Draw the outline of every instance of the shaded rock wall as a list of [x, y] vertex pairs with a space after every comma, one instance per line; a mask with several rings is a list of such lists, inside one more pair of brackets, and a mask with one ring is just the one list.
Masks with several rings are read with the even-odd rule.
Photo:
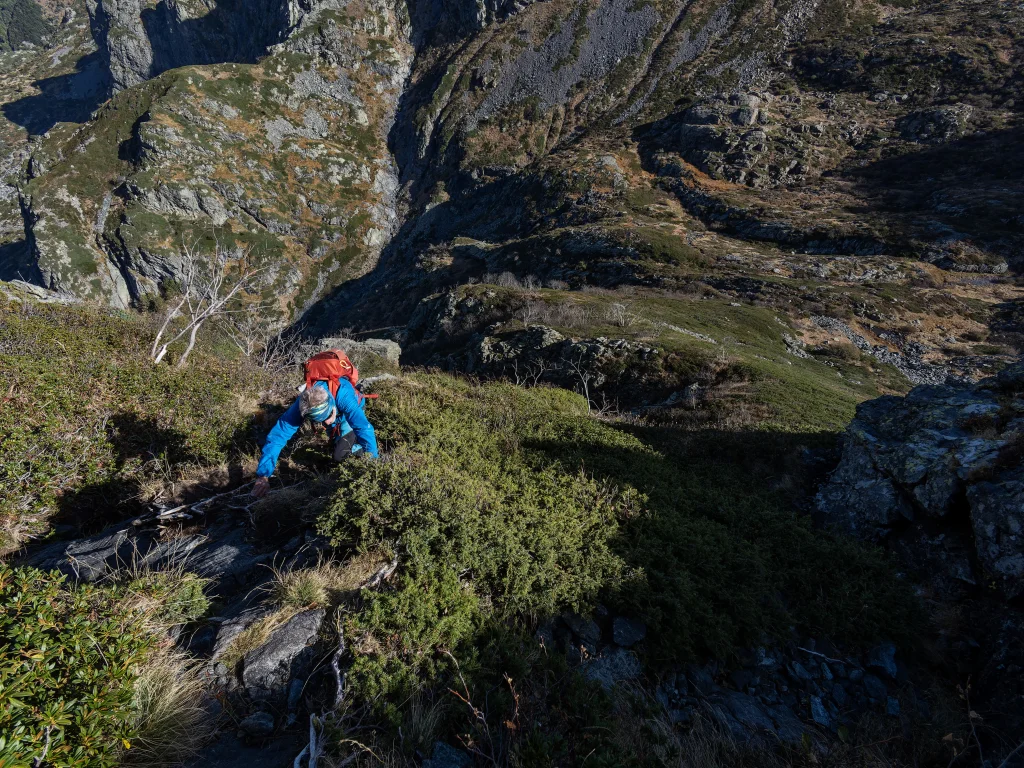
[[914, 388], [906, 398], [884, 397], [862, 404], [847, 432], [841, 463], [817, 497], [818, 508], [829, 524], [859, 537], [880, 541], [896, 535], [945, 540], [943, 547], [909, 546], [922, 571], [946, 573], [971, 584], [990, 583], [1012, 600], [1024, 592], [1024, 366], [1020, 363], [972, 387], [926, 386]]

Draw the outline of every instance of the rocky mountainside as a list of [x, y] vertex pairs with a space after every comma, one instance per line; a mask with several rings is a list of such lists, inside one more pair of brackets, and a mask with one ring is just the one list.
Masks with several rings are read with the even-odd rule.
[[[3, 271], [64, 293], [123, 306], [140, 303], [177, 277], [183, 242], [264, 268], [262, 289], [276, 298], [279, 321], [298, 321], [322, 331], [406, 326], [422, 301], [504, 272], [534, 284], [685, 291], [724, 305], [736, 302], [774, 307], [803, 343], [846, 342], [901, 370], [935, 363], [931, 379], [976, 375], [1017, 349], [1019, 293], [1016, 278], [1024, 235], [1020, 179], [1021, 9], [1013, 3], [786, 2], [634, 5], [625, 2], [413, 5], [317, 2], [211, 3], [95, 0], [86, 11], [111, 100], [90, 120], [69, 123], [23, 118], [32, 96], [9, 100], [4, 114], [33, 133], [45, 133], [17, 180], [25, 239], [3, 249]], [[464, 341], [484, 326], [422, 339], [412, 328], [405, 337], [421, 361], [467, 349]], [[11, 171], [30, 151], [21, 144], [7, 162]]]

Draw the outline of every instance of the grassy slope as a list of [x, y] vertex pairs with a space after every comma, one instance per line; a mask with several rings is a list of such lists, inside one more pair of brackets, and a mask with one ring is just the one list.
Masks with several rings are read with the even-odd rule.
[[[577, 679], [559, 658], [538, 656], [528, 636], [538, 622], [571, 608], [586, 612], [598, 601], [648, 622], [651, 632], [643, 655], [654, 669], [710, 654], [727, 658], [766, 636], [787, 637], [791, 627], [853, 645], [912, 635], [918, 618], [912, 597], [879, 556], [855, 544], [816, 533], [793, 508], [807, 482], [798, 455], [820, 439], [797, 428], [697, 431], [603, 421], [590, 415], [581, 396], [548, 387], [530, 389], [424, 372], [384, 383], [370, 413], [385, 452], [380, 462], [350, 461], [319, 482], [337, 489], [322, 508], [309, 510], [343, 557], [350, 552], [396, 552], [402, 565], [391, 589], [370, 595], [342, 617], [356, 660], [350, 679], [355, 700], [369, 702], [393, 724], [413, 722], [413, 703], [451, 683], [452, 651], [475, 692], [490, 691], [511, 673], [536, 715], [517, 742], [521, 754], [572, 765], [596, 748], [615, 764], [618, 747], [606, 737], [611, 700]], [[211, 346], [183, 373], [144, 362], [151, 327], [140, 317], [89, 308], [2, 303], [0, 367], [11, 384], [0, 405], [5, 524], [12, 538], [42, 531], [55, 512], [86, 516], [100, 505], [138, 495], [143, 483], [172, 481], [249, 449], [249, 421], [260, 380], [238, 375], [238, 365]], [[802, 430], [827, 427], [835, 416], [824, 410], [819, 422], [804, 421]], [[501, 693], [490, 712], [498, 718], [513, 701]], [[440, 728], [459, 729], [463, 714], [450, 711]], [[280, 512], [294, 518], [293, 497]], [[304, 462], [301, 447], [287, 460]]]
[[[696, 432], [604, 422], [589, 415], [583, 398], [563, 390], [474, 383], [446, 375], [422, 372], [388, 384], [371, 414], [388, 455], [378, 462], [350, 462], [337, 471], [338, 493], [320, 518], [319, 527], [341, 551], [386, 550], [396, 552], [402, 565], [394, 590], [365, 594], [362, 608], [345, 616], [346, 631], [357, 658], [349, 681], [360, 700], [369, 700], [407, 730], [414, 715], [408, 702], [450, 684], [454, 653], [476, 696], [491, 696], [489, 714], [497, 725], [516, 709], [501, 675], [510, 673], [538, 713], [514, 741], [521, 757], [534, 750], [542, 763], [576, 764], [595, 748], [609, 766], [629, 758], [612, 736], [586, 732], [591, 727], [610, 728], [609, 699], [570, 675], [555, 656], [544, 657], [527, 638], [537, 624], [570, 607], [587, 613], [597, 600], [650, 625], [644, 658], [655, 669], [710, 655], [726, 659], [767, 637], [788, 638], [793, 629], [856, 647], [885, 636], [909, 640], [919, 619], [914, 600], [880, 556], [859, 545], [815, 532], [793, 507], [802, 479], [796, 453], [815, 438], [789, 433]], [[444, 727], [459, 728], [461, 711]]]
[[[781, 309], [702, 295], [657, 290], [607, 291], [518, 290], [489, 285], [463, 286], [459, 295], [477, 298], [486, 308], [480, 317], [506, 321], [498, 333], [522, 329], [523, 306], [532, 306], [531, 323], [549, 326], [572, 338], [624, 338], [657, 348], [657, 361], [645, 376], [655, 387], [660, 380], [670, 393], [694, 381], [717, 377], [718, 419], [732, 424], [743, 423], [761, 430], [796, 432], [840, 431], [851, 420], [857, 403], [880, 394], [906, 391], [910, 385], [896, 370], [861, 354], [844, 339], [836, 347], [846, 355], [797, 357], [787, 347], [784, 336], [799, 339], [801, 332]], [[615, 399], [614, 386], [608, 394]]]
[[110, 313], [86, 307], [67, 307], [0, 300], [0, 370], [4, 384], [0, 403], [0, 551], [11, 551], [29, 538], [44, 533], [53, 520], [80, 526], [129, 513], [132, 507], [120, 505], [139, 496], [144, 485], [156, 481], [172, 484], [200, 466], [216, 465], [250, 446], [247, 427], [262, 380], [254, 371], [239, 378], [237, 364], [205, 354], [187, 370], [151, 366], [147, 359], [154, 330], [147, 320], [124, 313]]

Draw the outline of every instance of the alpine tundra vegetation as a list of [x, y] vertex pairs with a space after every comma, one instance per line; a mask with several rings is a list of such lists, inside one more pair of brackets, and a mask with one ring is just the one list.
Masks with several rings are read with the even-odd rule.
[[[775, 768], [1016, 768], [1024, 756], [1024, 4], [1006, 0], [0, 0], [0, 768], [421, 766]], [[324, 351], [342, 373], [316, 376]], [[354, 431], [378, 449], [352, 452]]]

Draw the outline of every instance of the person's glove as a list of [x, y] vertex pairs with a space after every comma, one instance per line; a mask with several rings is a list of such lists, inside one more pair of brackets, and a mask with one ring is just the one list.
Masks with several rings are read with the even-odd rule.
[[259, 477], [256, 481], [251, 492], [251, 496], [258, 499], [261, 498], [267, 494], [269, 490], [269, 478], [265, 477]]

